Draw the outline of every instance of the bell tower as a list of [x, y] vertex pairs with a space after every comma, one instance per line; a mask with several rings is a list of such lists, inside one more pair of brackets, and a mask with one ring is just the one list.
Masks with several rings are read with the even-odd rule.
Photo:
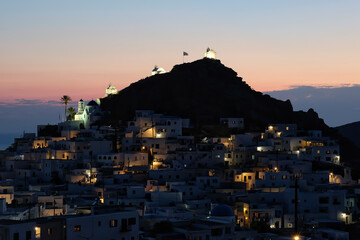
[[84, 107], [84, 102], [81, 98], [80, 101], [78, 103], [78, 113], [82, 113], [84, 111], [85, 105]]

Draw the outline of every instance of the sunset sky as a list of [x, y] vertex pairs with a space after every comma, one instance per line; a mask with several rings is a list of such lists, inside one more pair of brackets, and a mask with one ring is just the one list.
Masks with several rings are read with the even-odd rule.
[[336, 85], [360, 83], [360, 0], [306, 0], [298, 1], [280, 0], [192, 1], [156, 1], [130, 1], [66, 0], [58, 1], [0, 0], [0, 102], [13, 102], [19, 99], [57, 100], [64, 94], [70, 95], [75, 101], [81, 98], [88, 99], [102, 97], [109, 82], [121, 89], [136, 81], [149, 75], [155, 64], [169, 71], [174, 65], [182, 63], [182, 51], [190, 53], [184, 60], [191, 61], [201, 58], [207, 47], [211, 47], [217, 52], [217, 56], [225, 65], [234, 69], [250, 86], [259, 91], [266, 91], [287, 89], [295, 85]]

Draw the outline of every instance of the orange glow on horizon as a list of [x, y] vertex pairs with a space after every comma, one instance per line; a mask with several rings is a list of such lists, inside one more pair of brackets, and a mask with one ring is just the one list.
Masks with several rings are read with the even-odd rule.
[[[18, 72], [0, 71], [0, 77], [2, 80], [2, 86], [0, 89], [0, 101], [5, 102], [10, 102], [15, 99], [30, 99], [55, 100], [66, 94], [72, 97], [73, 101], [77, 101], [81, 98], [86, 99], [94, 99], [104, 97], [106, 87], [111, 82], [119, 91], [129, 86], [129, 85], [150, 75], [152, 65], [138, 65], [138, 69], [109, 69], [109, 73], [103, 72], [94, 72], [96, 69], [77, 71], [72, 70], [68, 72], [65, 70], [62, 72], [57, 71], [41, 72], [20, 71]], [[237, 72], [239, 77], [243, 77], [243, 80], [255, 90], [260, 92], [280, 90], [287, 90], [296, 85], [325, 85], [341, 86], [344, 82], [339, 76], [343, 74], [339, 69], [330, 69], [319, 72], [311, 68], [301, 72], [299, 68], [295, 66], [289, 66], [286, 68], [279, 66], [272, 66], [252, 65], [249, 60], [245, 61], [241, 60], [236, 63], [236, 59], [229, 59], [233, 61], [221, 61], [226, 66], [232, 68]], [[360, 70], [353, 71], [353, 75], [349, 74], [346, 79], [346, 84], [357, 84], [360, 77]], [[163, 65], [165, 69], [170, 71], [174, 65], [179, 63]]]

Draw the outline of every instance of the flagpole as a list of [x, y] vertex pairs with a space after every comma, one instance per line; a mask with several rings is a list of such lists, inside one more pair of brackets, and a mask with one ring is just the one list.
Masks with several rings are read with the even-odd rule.
[[189, 55], [188, 54], [188, 53], [183, 51], [183, 65], [184, 63], [184, 57]]

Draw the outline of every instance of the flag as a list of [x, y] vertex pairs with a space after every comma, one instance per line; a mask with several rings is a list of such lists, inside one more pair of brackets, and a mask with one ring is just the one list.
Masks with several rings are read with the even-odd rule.
[[187, 52], [183, 52], [183, 56], [188, 56], [188, 53]]

